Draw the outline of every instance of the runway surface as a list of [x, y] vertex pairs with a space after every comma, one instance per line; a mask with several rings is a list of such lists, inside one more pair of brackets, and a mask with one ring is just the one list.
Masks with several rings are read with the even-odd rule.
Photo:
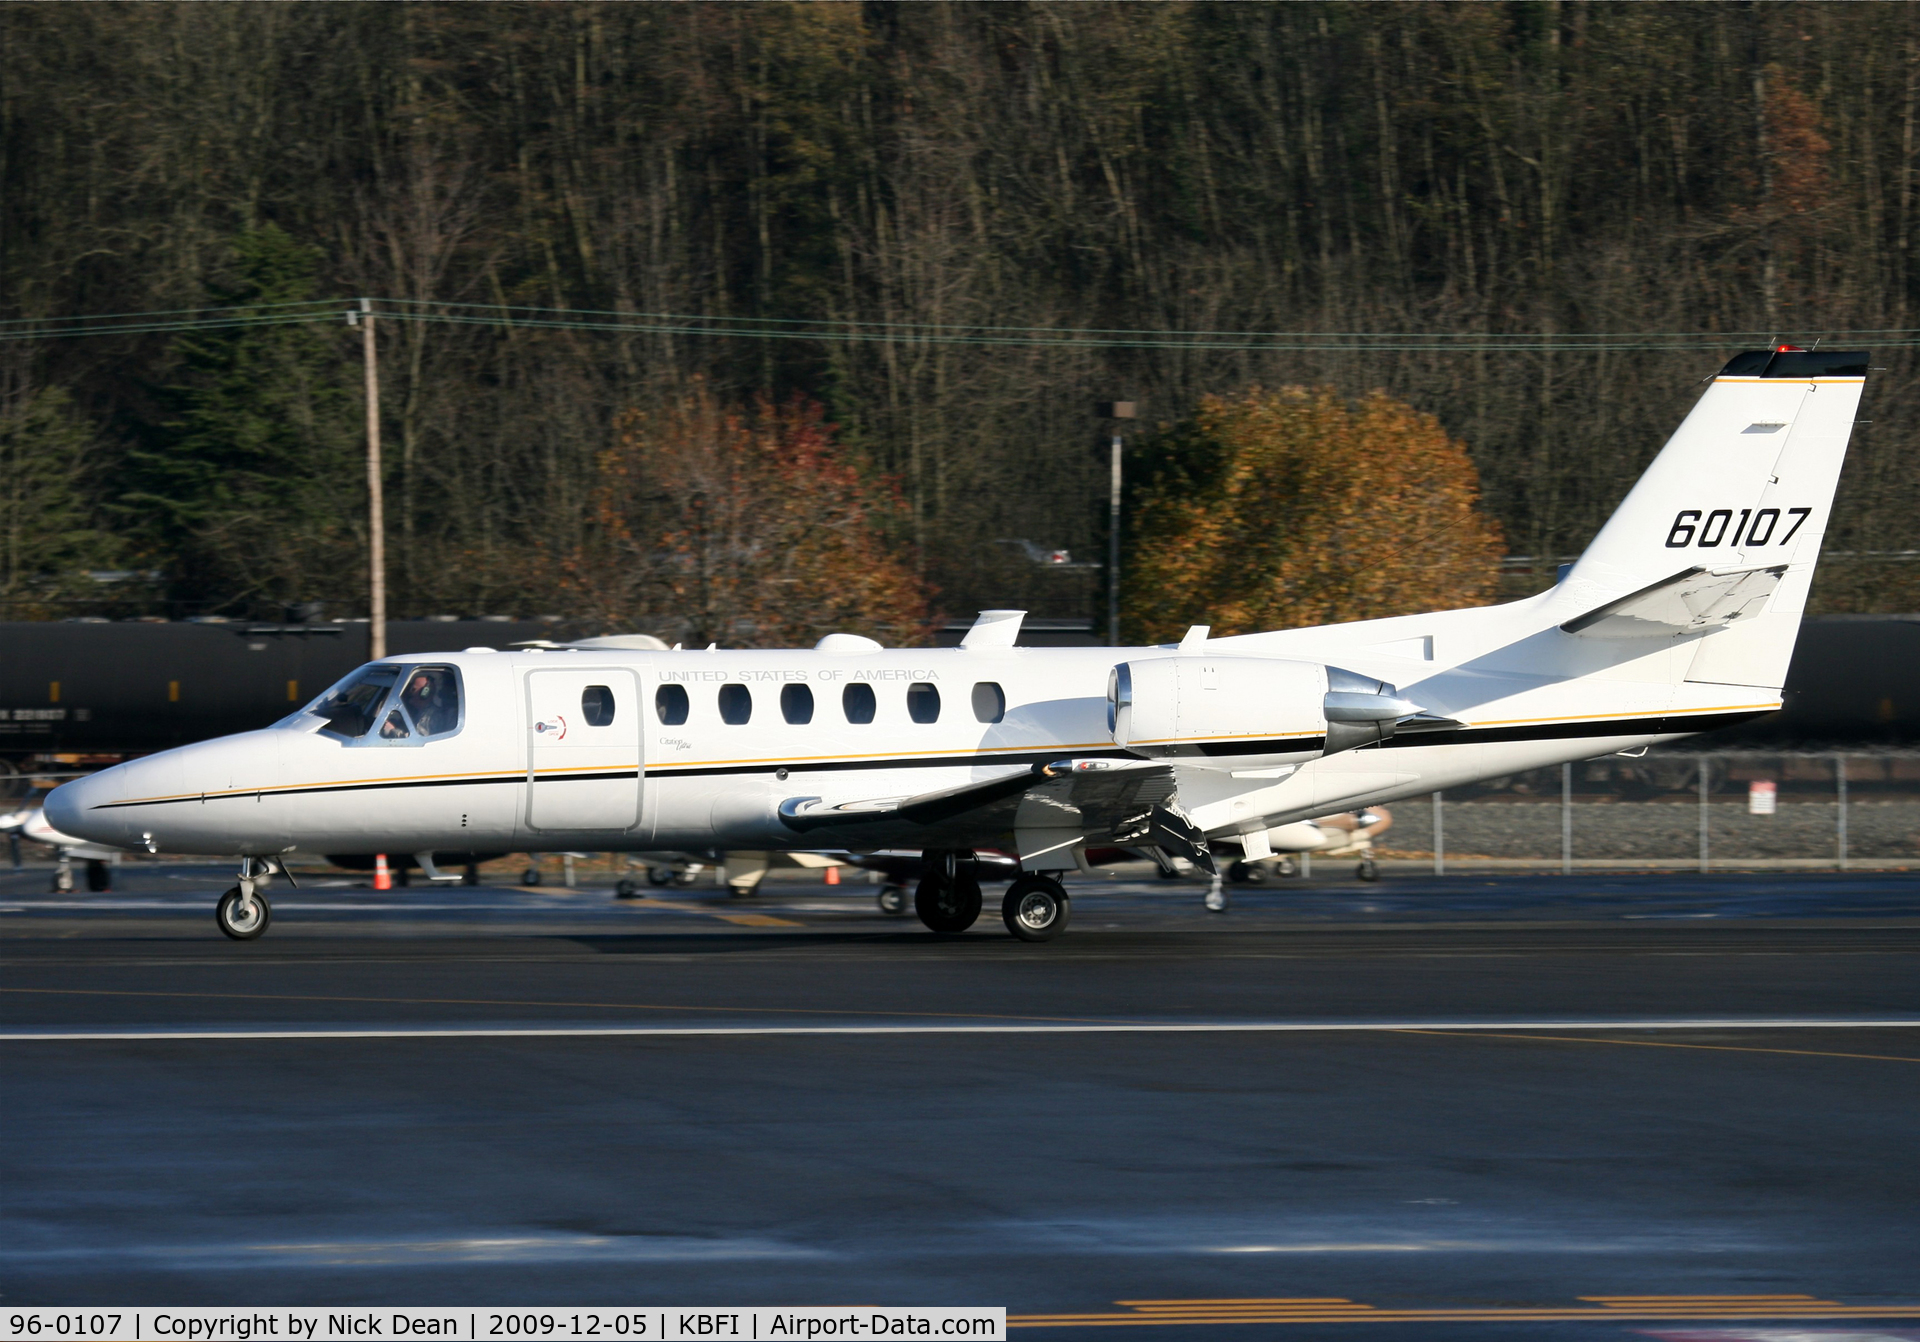
[[1030, 1335], [1164, 1337], [1920, 1338], [1920, 1167], [1913, 1158], [1920, 1083], [1920, 879], [1899, 875], [1468, 877], [1359, 884], [1344, 876], [1236, 892], [1231, 914], [1205, 914], [1194, 883], [1077, 881], [1073, 929], [1046, 947], [1013, 942], [990, 911], [969, 935], [943, 940], [876, 911], [868, 887], [773, 882], [753, 901], [683, 889], [617, 902], [604, 887], [368, 889], [345, 880], [274, 892], [274, 928], [258, 943], [228, 943], [211, 923], [220, 869], [128, 866], [112, 895], [47, 896], [44, 870], [0, 877], [0, 1303], [1004, 1304]]

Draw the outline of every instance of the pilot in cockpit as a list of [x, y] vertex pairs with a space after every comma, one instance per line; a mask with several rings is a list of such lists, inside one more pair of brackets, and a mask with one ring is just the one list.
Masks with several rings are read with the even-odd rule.
[[443, 668], [421, 668], [414, 671], [399, 700], [420, 734], [429, 737], [450, 731], [457, 725], [458, 703], [452, 672]]

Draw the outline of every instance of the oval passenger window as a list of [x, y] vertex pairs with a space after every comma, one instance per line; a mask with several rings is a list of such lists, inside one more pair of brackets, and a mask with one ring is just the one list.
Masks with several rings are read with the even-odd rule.
[[615, 715], [615, 701], [610, 687], [602, 685], [590, 685], [583, 690], [581, 702], [582, 712], [588, 725], [596, 727], [611, 726]]
[[739, 684], [727, 684], [719, 687], [718, 704], [722, 721], [730, 725], [744, 725], [750, 720], [752, 709], [751, 693], [746, 686]]
[[814, 710], [814, 700], [810, 687], [803, 684], [790, 684], [782, 687], [780, 699], [782, 713], [786, 723], [798, 725], [810, 723]]
[[871, 684], [856, 682], [847, 685], [842, 692], [843, 712], [849, 724], [871, 724], [876, 716], [876, 698]]
[[996, 723], [1001, 721], [1005, 714], [1005, 696], [1001, 686], [992, 682], [979, 682], [974, 685], [972, 692], [972, 706], [975, 717], [980, 723]]
[[656, 716], [663, 725], [676, 726], [687, 722], [689, 714], [689, 697], [685, 688], [677, 684], [665, 684], [657, 689], [655, 699]]
[[930, 683], [921, 682], [910, 685], [907, 695], [908, 713], [913, 722], [925, 724], [937, 722], [940, 711], [940, 696], [937, 687]]

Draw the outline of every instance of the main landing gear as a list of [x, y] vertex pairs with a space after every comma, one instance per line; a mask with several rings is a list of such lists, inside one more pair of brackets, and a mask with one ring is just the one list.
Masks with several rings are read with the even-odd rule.
[[238, 884], [223, 895], [216, 906], [216, 922], [224, 935], [236, 940], [253, 940], [264, 934], [271, 922], [271, 908], [264, 892], [264, 887], [274, 868], [273, 862], [243, 857]]
[[[964, 852], [932, 851], [924, 854], [926, 873], [915, 891], [914, 908], [922, 923], [937, 934], [954, 935], [964, 932], [977, 921], [984, 905], [980, 884]], [[1016, 877], [1008, 887], [1001, 906], [1002, 921], [1014, 937], [1027, 942], [1045, 942], [1057, 937], [1068, 925], [1071, 910], [1068, 893], [1052, 873], [1030, 873]], [[881, 891], [882, 909], [889, 890], [905, 890], [890, 885]]]
[[1018, 877], [1010, 884], [1003, 901], [1002, 916], [1007, 929], [1018, 939], [1029, 942], [1045, 942], [1057, 936], [1068, 926], [1071, 910], [1070, 900], [1062, 884], [1046, 874], [1029, 874]]
[[927, 870], [915, 892], [915, 910], [922, 923], [936, 933], [952, 935], [964, 932], [974, 924], [982, 909], [982, 894], [978, 879], [969, 871], [961, 868], [959, 852], [949, 850], [924, 854]]

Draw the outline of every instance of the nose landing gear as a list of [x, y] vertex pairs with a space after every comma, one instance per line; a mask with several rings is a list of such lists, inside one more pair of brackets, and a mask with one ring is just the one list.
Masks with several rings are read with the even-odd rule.
[[216, 906], [216, 923], [225, 935], [234, 940], [253, 940], [264, 934], [271, 922], [271, 909], [263, 888], [274, 867], [270, 861], [257, 864], [253, 858], [243, 858], [238, 884], [223, 895]]

